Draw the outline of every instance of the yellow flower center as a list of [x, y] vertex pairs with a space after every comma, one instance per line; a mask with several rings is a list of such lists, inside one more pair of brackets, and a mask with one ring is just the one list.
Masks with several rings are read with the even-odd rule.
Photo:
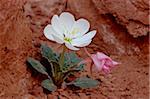
[[71, 43], [72, 39], [70, 38], [64, 38], [64, 41]]

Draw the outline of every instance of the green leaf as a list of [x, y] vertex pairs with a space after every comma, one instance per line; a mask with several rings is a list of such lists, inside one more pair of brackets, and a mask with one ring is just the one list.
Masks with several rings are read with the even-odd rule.
[[70, 76], [72, 74], [73, 76], [75, 72], [78, 72], [78, 70], [68, 70], [68, 71], [63, 73], [63, 80], [64, 80]]
[[29, 62], [30, 64], [34, 69], [43, 74], [48, 75], [47, 71], [46, 73], [46, 68], [38, 61], [30, 57], [27, 59], [28, 64]]
[[68, 52], [70, 53], [65, 53], [65, 64], [68, 65], [74, 64], [78, 64], [81, 60], [74, 52]]
[[71, 52], [73, 53], [68, 53], [70, 58], [71, 62], [72, 63], [76, 64], [80, 62], [82, 60], [74, 53], [76, 52]]
[[75, 81], [71, 82], [72, 84], [78, 87], [83, 88], [91, 88], [95, 87], [100, 83], [96, 80], [94, 80], [90, 78], [84, 77], [80, 77], [82, 78], [77, 78]]
[[84, 65], [85, 64], [82, 64], [78, 66], [77, 67], [78, 63], [79, 63], [83, 60], [77, 56], [74, 52], [68, 52], [70, 53], [65, 53], [65, 63], [63, 67], [63, 71], [67, 71], [71, 69], [78, 70], [79, 70], [79, 71], [83, 69]]
[[57, 90], [57, 86], [55, 86], [52, 80], [46, 79], [47, 80], [43, 80], [41, 84], [44, 88], [50, 91], [56, 91]]
[[85, 64], [80, 64], [80, 65], [75, 67], [74, 69], [80, 71], [84, 69]]
[[53, 61], [51, 62], [58, 62], [58, 56], [59, 58], [58, 54], [54, 53], [52, 49], [46, 45], [44, 44], [42, 44], [41, 47], [41, 52], [42, 56], [48, 60], [49, 62]]

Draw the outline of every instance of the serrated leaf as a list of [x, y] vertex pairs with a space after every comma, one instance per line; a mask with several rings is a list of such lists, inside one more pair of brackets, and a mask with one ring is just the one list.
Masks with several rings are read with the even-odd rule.
[[57, 73], [61, 71], [59, 64], [59, 54], [54, 52], [53, 51], [51, 48], [44, 44], [42, 44], [41, 47], [41, 53], [44, 58], [47, 59], [50, 64], [51, 68], [51, 71], [50, 72], [52, 73], [52, 77], [54, 77], [54, 79], [57, 75]]
[[83, 60], [77, 56], [74, 52], [68, 52], [70, 53], [65, 53], [65, 63], [63, 67], [63, 71], [68, 71], [70, 69], [74, 68], [74, 70], [82, 70], [84, 65], [82, 64], [78, 66], [77, 67], [78, 63], [79, 63]]
[[55, 86], [52, 80], [46, 79], [47, 80], [43, 80], [41, 84], [42, 86], [43, 87], [48, 90], [51, 91], [56, 91], [57, 90], [57, 86]]
[[43, 74], [48, 75], [47, 71], [46, 73], [46, 68], [38, 61], [30, 57], [27, 59], [27, 61], [34, 69]]
[[44, 44], [42, 44], [41, 47], [41, 52], [42, 56], [48, 60], [49, 62], [53, 61], [51, 62], [58, 62], [58, 54], [54, 53], [52, 49], [46, 45]]
[[78, 78], [74, 81], [71, 83], [74, 85], [81, 88], [91, 88], [95, 87], [100, 83], [96, 80], [94, 80], [90, 78], [84, 77], [80, 77], [82, 78]]

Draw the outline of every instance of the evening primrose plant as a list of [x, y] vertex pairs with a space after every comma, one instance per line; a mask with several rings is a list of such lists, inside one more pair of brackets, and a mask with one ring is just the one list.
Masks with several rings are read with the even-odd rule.
[[[44, 29], [44, 34], [46, 38], [54, 42], [61, 44], [63, 47], [63, 51], [60, 53], [55, 52], [53, 49], [44, 44], [41, 45], [41, 51], [42, 57], [49, 63], [46, 66], [39, 61], [33, 58], [29, 57], [27, 61], [30, 65], [31, 66], [40, 73], [47, 76], [47, 79], [43, 80], [41, 84], [43, 88], [44, 88], [50, 91], [55, 91], [63, 86], [71, 86], [71, 85], [82, 88], [89, 88], [96, 87], [99, 83], [98, 81], [84, 76], [82, 77], [76, 76], [77, 73], [84, 70], [85, 62], [84, 60], [79, 57], [78, 56], [75, 52], [76, 51], [80, 49], [80, 47], [84, 47], [89, 45], [92, 41], [92, 39], [95, 35], [96, 34], [96, 30], [95, 30], [88, 32], [90, 27], [90, 26], [89, 22], [85, 19], [81, 18], [76, 21], [75, 20], [74, 16], [68, 12], [64, 12], [59, 15], [61, 16], [55, 15], [53, 16], [51, 20], [51, 24], [48, 24]], [[101, 65], [101, 59], [100, 61], [95, 57], [97, 56], [90, 56], [86, 49], [85, 53], [86, 51], [90, 57], [89, 58], [95, 62], [93, 63], [99, 63], [95, 65], [102, 68], [102, 66], [98, 66], [96, 65]], [[66, 49], [73, 50], [67, 53]], [[98, 61], [95, 60], [97, 59]], [[112, 65], [114, 64], [109, 64]]]

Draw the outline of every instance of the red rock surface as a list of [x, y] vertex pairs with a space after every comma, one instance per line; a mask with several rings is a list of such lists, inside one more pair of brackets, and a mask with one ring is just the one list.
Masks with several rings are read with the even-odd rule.
[[[147, 1], [133, 0], [134, 8], [130, 0], [113, 0], [113, 2], [109, 0], [43, 0], [0, 0], [0, 99], [57, 99], [58, 95], [62, 99], [78, 99], [82, 98], [89, 99], [131, 99], [148, 99], [148, 73], [149, 75], [148, 66], [148, 36], [140, 36], [147, 34], [147, 23], [147, 19], [143, 18], [147, 11]], [[92, 89], [82, 90], [75, 90], [73, 91], [68, 89], [64, 90], [61, 89], [56, 92], [49, 94], [44, 93], [42, 88], [40, 85], [41, 80], [40, 75], [35, 74], [28, 70], [25, 61], [28, 56], [32, 56], [36, 58], [40, 58], [39, 51], [39, 43], [46, 43], [51, 46], [56, 48], [56, 44], [49, 41], [44, 37], [42, 32], [45, 25], [49, 23], [51, 18], [55, 14], [59, 14], [64, 11], [68, 11], [74, 14], [78, 18], [83, 17], [89, 20], [91, 24], [91, 29], [97, 29], [97, 34], [92, 43], [88, 48], [91, 53], [95, 53], [97, 51], [102, 51], [111, 56], [115, 60], [122, 63], [117, 67], [108, 75], [104, 75], [100, 73], [94, 73], [90, 75], [97, 79], [101, 79], [101, 85], [96, 88]], [[83, 75], [89, 74], [89, 70], [87, 65], [86, 71], [81, 74]], [[86, 57], [82, 50], [77, 53], [83, 57]], [[133, 7], [132, 11], [127, 9]], [[141, 16], [136, 13], [143, 13]], [[138, 32], [136, 31], [146, 31], [146, 32]], [[134, 9], [139, 9], [137, 10], [134, 13]], [[127, 12], [124, 10], [128, 10]]]
[[109, 14], [113, 16], [116, 20], [116, 22], [122, 25], [127, 29], [128, 33], [134, 36], [135, 37], [146, 35], [148, 34], [149, 30], [149, 20], [148, 22], [149, 14], [149, 0], [92, 0], [96, 7], [98, 9], [100, 14]]

